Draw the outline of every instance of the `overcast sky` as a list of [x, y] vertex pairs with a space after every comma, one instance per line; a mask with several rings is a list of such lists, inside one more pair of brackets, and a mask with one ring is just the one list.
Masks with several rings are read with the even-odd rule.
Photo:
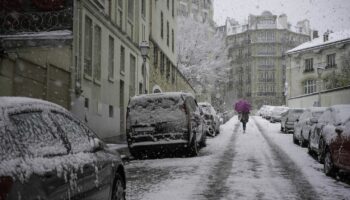
[[223, 25], [227, 16], [235, 19], [241, 23], [248, 19], [248, 14], [260, 15], [263, 11], [268, 10], [277, 15], [284, 13], [286, 14], [290, 23], [295, 26], [297, 21], [309, 18], [312, 29], [318, 30], [321, 36], [328, 28], [334, 31], [338, 31], [346, 29], [350, 29], [350, 0], [214, 0], [214, 21], [219, 25]]

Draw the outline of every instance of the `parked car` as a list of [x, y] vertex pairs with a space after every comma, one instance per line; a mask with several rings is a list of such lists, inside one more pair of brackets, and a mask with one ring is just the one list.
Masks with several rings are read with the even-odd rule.
[[0, 199], [10, 200], [15, 199], [97, 199], [125, 199], [125, 171], [120, 156], [116, 153], [111, 151], [86, 125], [76, 119], [65, 109], [55, 104], [40, 100], [28, 98], [10, 97], [0, 97]]
[[329, 176], [333, 176], [340, 170], [347, 173], [350, 173], [350, 108], [348, 105], [347, 112], [347, 116], [344, 116], [343, 122], [338, 121], [334, 124], [330, 124], [323, 128], [326, 133], [326, 144], [324, 152], [325, 153], [324, 158], [324, 170], [325, 174]]
[[307, 108], [300, 116], [294, 126], [293, 141], [296, 144], [298, 144], [302, 146], [302, 147], [306, 147], [308, 145], [309, 137], [311, 133], [314, 129], [316, 125], [314, 122], [319, 118], [326, 109], [326, 107], [310, 107], [312, 108]]
[[209, 127], [209, 132], [207, 132], [210, 136], [214, 136], [220, 133], [220, 122], [215, 110], [211, 104], [206, 102], [201, 102], [197, 104], [202, 108], [202, 109], [204, 113], [206, 123]]
[[268, 119], [266, 120], [270, 120], [272, 112], [276, 107], [277, 106], [268, 106], [264, 112], [263, 114], [263, 118]]
[[293, 133], [294, 131], [294, 124], [298, 119], [302, 113], [303, 113], [304, 109], [298, 108], [289, 108], [287, 112], [282, 115], [281, 120], [281, 130], [285, 133]]
[[[310, 136], [308, 149], [310, 154], [315, 154], [319, 162], [323, 163], [327, 153], [329, 154], [327, 158], [328, 165], [332, 162], [340, 167], [340, 162], [334, 159], [341, 159], [340, 155], [337, 156], [336, 154], [345, 153], [349, 147], [345, 136], [347, 136], [347, 129], [344, 133], [345, 128], [347, 124], [350, 119], [350, 105], [336, 105], [328, 108], [326, 110], [319, 118], [318, 120], [315, 120], [316, 125], [314, 130]], [[327, 174], [331, 174], [332, 169], [336, 169], [331, 166], [327, 166]], [[349, 157], [342, 158], [342, 159], [349, 160]], [[339, 135], [335, 133], [339, 131]], [[343, 142], [343, 144], [338, 142]], [[343, 162], [344, 160], [340, 161]]]
[[288, 108], [289, 107], [280, 106], [276, 106], [272, 111], [270, 117], [270, 122], [273, 123], [277, 122], [281, 122], [281, 118], [283, 113], [287, 112]]
[[180, 151], [191, 156], [197, 156], [199, 147], [206, 145], [206, 136], [204, 132], [204, 121], [201, 116], [201, 112], [193, 95], [188, 93], [176, 92], [168, 93], [146, 94], [133, 97], [130, 99], [127, 111], [127, 141], [130, 152], [135, 158], [141, 158], [155, 153], [160, 154], [166, 152], [175, 152]]

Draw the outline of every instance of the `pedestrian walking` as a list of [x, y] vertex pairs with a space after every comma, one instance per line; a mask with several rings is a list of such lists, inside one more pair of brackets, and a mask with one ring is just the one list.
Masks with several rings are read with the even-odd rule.
[[243, 131], [245, 134], [246, 126], [246, 125], [249, 120], [249, 115], [251, 107], [250, 103], [246, 100], [244, 100], [242, 99], [235, 103], [234, 108], [239, 114], [238, 117], [239, 121], [242, 123], [243, 127]]
[[245, 133], [246, 127], [247, 122], [248, 124], [249, 118], [249, 112], [240, 112], [238, 117], [239, 117], [240, 122], [242, 123], [243, 129], [243, 133]]

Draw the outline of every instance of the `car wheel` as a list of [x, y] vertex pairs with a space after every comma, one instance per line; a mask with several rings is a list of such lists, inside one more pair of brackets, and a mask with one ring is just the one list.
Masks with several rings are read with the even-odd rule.
[[324, 164], [324, 173], [328, 176], [334, 177], [336, 173], [336, 169], [332, 160], [331, 155], [331, 154], [328, 148], [327, 148], [325, 153]]
[[307, 146], [308, 150], [308, 154], [312, 156], [314, 155], [314, 153], [311, 147], [311, 141], [310, 143], [311, 139], [310, 141], [311, 137], [310, 133], [308, 139], [309, 141]]
[[303, 132], [301, 132], [299, 141], [299, 145], [302, 147], [306, 147], [306, 145], [307, 145], [305, 140], [303, 136]]
[[321, 138], [319, 144], [319, 150], [317, 156], [318, 162], [322, 164], [324, 163], [324, 143], [323, 138]]
[[295, 133], [293, 133], [293, 143], [297, 145], [299, 144], [299, 142], [295, 136]]
[[113, 189], [112, 194], [112, 200], [125, 200], [125, 190], [124, 186], [125, 184], [123, 179], [119, 173], [117, 173], [115, 177]]
[[206, 147], [206, 133], [203, 133], [202, 136], [201, 140], [199, 145], [201, 146], [199, 147]]
[[198, 144], [196, 140], [196, 134], [193, 134], [193, 136], [191, 144], [189, 147], [189, 156], [194, 157], [198, 155]]

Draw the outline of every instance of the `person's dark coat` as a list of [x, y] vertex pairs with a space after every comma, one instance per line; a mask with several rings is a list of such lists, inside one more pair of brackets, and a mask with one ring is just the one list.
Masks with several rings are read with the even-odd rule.
[[240, 114], [240, 121], [243, 122], [247, 123], [249, 120], [249, 113], [245, 112], [241, 113]]

